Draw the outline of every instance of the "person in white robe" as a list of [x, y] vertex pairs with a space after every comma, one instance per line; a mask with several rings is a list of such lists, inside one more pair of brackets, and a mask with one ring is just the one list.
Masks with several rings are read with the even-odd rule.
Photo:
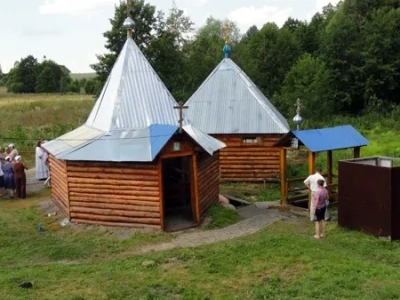
[[47, 153], [41, 146], [43, 142], [42, 141], [38, 141], [36, 148], [35, 155], [35, 160], [36, 178], [39, 180], [46, 180], [48, 177], [48, 167], [46, 163], [47, 159]]

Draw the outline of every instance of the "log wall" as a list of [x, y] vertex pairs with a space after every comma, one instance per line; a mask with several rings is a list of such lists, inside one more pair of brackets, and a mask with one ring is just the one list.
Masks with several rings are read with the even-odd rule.
[[212, 205], [218, 203], [219, 195], [219, 153], [217, 152], [212, 156], [208, 156], [204, 158], [198, 158], [197, 165], [197, 175], [199, 207], [200, 213], [200, 218], [203, 219], [208, 208]]
[[280, 170], [280, 155], [279, 148], [274, 147], [274, 144], [280, 139], [281, 135], [275, 134], [277, 135], [254, 135], [250, 136], [259, 138], [259, 143], [255, 144], [247, 144], [243, 143], [243, 139], [246, 138], [246, 135], [212, 135], [216, 138], [225, 143], [227, 147], [220, 150], [221, 181], [252, 182], [261, 182], [265, 180], [277, 181]]
[[156, 164], [110, 163], [76, 162], [67, 162], [71, 222], [84, 223], [114, 226], [146, 227], [161, 228], [160, 196], [159, 187], [159, 176]]
[[68, 190], [67, 177], [67, 172], [66, 165], [65, 161], [61, 161], [56, 159], [53, 155], [49, 155], [49, 164], [51, 180], [51, 195], [56, 204], [63, 213], [64, 215], [69, 216]]

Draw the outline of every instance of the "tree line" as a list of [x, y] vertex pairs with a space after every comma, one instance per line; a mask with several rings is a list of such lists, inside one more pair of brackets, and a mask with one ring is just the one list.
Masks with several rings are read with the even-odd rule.
[[93, 94], [100, 88], [101, 82], [96, 79], [87, 80], [85, 77], [80, 80], [71, 78], [71, 73], [68, 68], [44, 57], [42, 62], [39, 62], [38, 59], [31, 55], [26, 56], [19, 61], [15, 62], [14, 66], [7, 75], [0, 73], [0, 85], [5, 85], [8, 92], [19, 93], [65, 93], [69, 92], [74, 93], [79, 93], [83, 90], [89, 94]]
[[[294, 116], [296, 98], [300, 98], [304, 107], [302, 115], [306, 118], [323, 119], [335, 114], [349, 114], [354, 115], [371, 111], [388, 112], [400, 103], [398, 96], [400, 79], [400, 37], [397, 33], [400, 23], [400, 0], [344, 0], [335, 6], [329, 5], [314, 15], [309, 22], [290, 18], [280, 27], [273, 23], [268, 22], [260, 28], [253, 26], [242, 35], [234, 22], [209, 17], [205, 25], [196, 30], [192, 21], [174, 4], [168, 13], [157, 11], [155, 6], [140, 0], [129, 0], [130, 14], [135, 23], [133, 38], [148, 59], [155, 70], [178, 101], [184, 101], [189, 98], [223, 58], [222, 49], [224, 45], [224, 25], [229, 23], [230, 33], [231, 57], [285, 116], [289, 118]], [[125, 0], [116, 5], [114, 15], [110, 21], [111, 29], [104, 33], [108, 53], [98, 56], [98, 63], [90, 66], [96, 71], [97, 77], [88, 92], [98, 93], [106, 79], [126, 39], [126, 30], [121, 26], [126, 17], [127, 6]], [[29, 89], [40, 87], [38, 78], [46, 75], [50, 79], [50, 70], [44, 71], [43, 66], [36, 74], [37, 81], [29, 79]], [[12, 91], [19, 91], [23, 88], [17, 83], [12, 90], [12, 84], [7, 82], [7, 87]], [[60, 89], [66, 85], [61, 85], [62, 79], [52, 83], [52, 90], [56, 86]], [[10, 81], [13, 72], [17, 73], [18, 65], [8, 75]]]

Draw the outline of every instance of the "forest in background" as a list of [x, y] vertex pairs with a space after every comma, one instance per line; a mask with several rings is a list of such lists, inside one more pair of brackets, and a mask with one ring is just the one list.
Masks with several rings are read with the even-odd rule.
[[[262, 28], [252, 27], [242, 35], [234, 22], [209, 17], [205, 25], [195, 30], [194, 23], [174, 4], [168, 13], [157, 11], [156, 7], [142, 0], [129, 0], [130, 14], [135, 23], [133, 38], [178, 102], [188, 99], [223, 58], [224, 27], [228, 22], [230, 30], [231, 59], [239, 65], [279, 110], [290, 120], [294, 115], [296, 98], [300, 98], [303, 105], [302, 117], [323, 120], [333, 115], [358, 115], [367, 113], [398, 114], [400, 71], [400, 37], [398, 33], [400, 26], [400, 0], [344, 0], [335, 6], [329, 5], [314, 15], [309, 22], [290, 18], [280, 27], [273, 23], [266, 22]], [[78, 85], [87, 93], [98, 94], [126, 40], [126, 30], [121, 26], [126, 17], [127, 5], [122, 1], [115, 9], [114, 17], [110, 19], [111, 29], [105, 33], [107, 54], [98, 55], [98, 63], [91, 66], [97, 72], [97, 77], [89, 80], [72, 80], [69, 75], [60, 75], [53, 82], [42, 78], [53, 78], [55, 74], [48, 62], [37, 63], [36, 59], [30, 56], [21, 60], [2, 80], [10, 92], [46, 92], [46, 83], [51, 82], [51, 92], [76, 92]], [[64, 83], [62, 76], [66, 76], [68, 83]], [[22, 87], [32, 87], [27, 91]], [[32, 72], [25, 72], [29, 67]]]

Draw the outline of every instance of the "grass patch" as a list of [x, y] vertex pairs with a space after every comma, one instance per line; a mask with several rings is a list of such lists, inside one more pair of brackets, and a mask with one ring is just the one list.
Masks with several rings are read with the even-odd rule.
[[237, 198], [252, 202], [274, 201], [279, 200], [280, 196], [280, 186], [277, 182], [276, 184], [272, 183], [261, 184], [255, 183], [251, 184], [247, 183], [229, 183], [225, 182], [220, 184], [220, 192], [223, 194], [228, 194]]
[[[125, 246], [144, 242], [140, 236], [128, 241], [116, 241], [106, 232], [84, 232], [77, 234], [61, 230], [41, 235], [24, 226], [17, 231], [4, 225], [0, 227], [1, 240], [0, 297], [4, 299], [114, 299], [291, 299], [304, 299], [323, 298], [328, 294], [331, 299], [394, 299], [400, 297], [400, 243], [383, 241], [357, 232], [346, 231], [331, 223], [328, 229], [329, 236], [323, 240], [313, 240], [313, 225], [305, 218], [290, 222], [278, 222], [255, 234], [239, 239], [196, 248], [174, 250], [137, 256], [118, 256], [134, 246]], [[22, 216], [35, 215], [35, 211], [20, 213], [1, 207], [1, 219], [8, 215], [7, 219], [26, 224]], [[23, 280], [33, 281], [33, 290], [21, 290], [15, 282]], [[154, 262], [151, 266], [142, 263], [150, 260]], [[8, 250], [11, 244], [20, 246]]]
[[236, 210], [229, 209], [224, 207], [225, 206], [218, 204], [220, 205], [215, 205], [211, 207], [207, 213], [208, 217], [210, 217], [211, 221], [210, 222], [206, 227], [206, 229], [214, 229], [226, 227], [230, 225], [234, 224], [238, 222], [242, 219]]

